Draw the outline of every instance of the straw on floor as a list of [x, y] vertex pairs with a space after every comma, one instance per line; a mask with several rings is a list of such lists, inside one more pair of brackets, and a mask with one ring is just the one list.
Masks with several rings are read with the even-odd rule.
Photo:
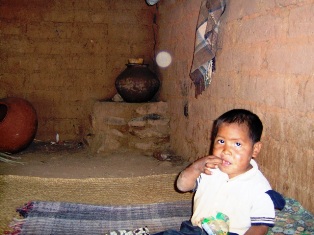
[[[140, 213], [144, 219], [154, 216], [155, 222], [150, 224], [146, 221], [143, 225], [138, 218], [137, 224], [131, 222], [132, 226], [128, 229], [133, 229], [138, 226], [151, 226], [152, 232], [156, 229], [162, 229], [164, 225], [158, 226], [163, 215], [172, 226], [179, 226], [181, 221], [188, 215], [193, 194], [189, 193], [182, 194], [177, 192], [174, 187], [176, 174], [171, 174], [167, 175], [157, 175], [129, 178], [101, 178], [79, 179], [65, 179], [45, 178], [14, 176], [0, 176], [0, 234], [7, 230], [10, 223], [17, 216], [16, 209], [28, 202], [32, 201], [33, 208], [43, 204], [44, 211], [43, 215], [49, 215], [40, 219], [42, 220], [53, 219], [55, 224], [58, 224], [59, 215], [66, 218], [70, 215], [79, 218], [75, 215], [83, 213], [83, 217], [90, 218], [94, 213], [87, 216], [83, 208], [99, 208], [94, 205], [100, 205], [101, 207], [112, 206], [114, 212], [118, 208], [122, 208], [126, 214], [122, 215], [116, 215], [119, 221], [127, 221], [134, 216], [132, 212], [134, 206], [138, 216]], [[281, 211], [277, 211], [276, 218], [276, 226], [269, 230], [268, 235], [280, 234], [291, 234], [314, 235], [314, 217], [311, 213], [304, 209], [298, 201], [290, 198], [286, 198], [286, 207]], [[56, 208], [73, 208], [79, 208], [79, 212], [64, 215], [62, 210], [57, 216], [48, 213]], [[185, 204], [184, 212], [178, 210], [180, 216], [177, 221], [172, 220], [175, 211], [181, 203]], [[161, 213], [157, 212], [156, 208], [151, 210], [146, 208], [154, 208], [154, 203], [161, 206], [166, 205], [167, 213]], [[119, 227], [119, 223], [114, 227], [109, 226], [100, 233], [105, 234], [107, 229]], [[121, 229], [127, 229], [128, 224], [124, 224]], [[34, 211], [37, 217], [36, 210], [29, 210], [30, 214]], [[39, 234], [46, 234], [41, 230]], [[25, 234], [37, 234], [32, 232]], [[84, 206], [80, 204], [90, 204]], [[142, 212], [138, 212], [140, 207]]]
[[27, 202], [32, 201], [43, 201], [62, 202], [81, 203], [99, 205], [120, 205], [143, 204], [164, 202], [185, 201], [191, 201], [193, 195], [189, 193], [182, 194], [175, 191], [174, 184], [177, 174], [165, 174], [163, 175], [156, 175], [139, 177], [125, 178], [98, 178], [76, 179], [45, 178], [5, 175], [0, 176], [0, 235], [7, 229], [8, 224], [12, 221], [12, 218], [17, 217], [16, 209]]

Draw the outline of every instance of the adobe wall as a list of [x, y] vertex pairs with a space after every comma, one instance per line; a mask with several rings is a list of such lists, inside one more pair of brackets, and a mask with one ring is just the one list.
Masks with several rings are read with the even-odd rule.
[[89, 116], [95, 101], [109, 99], [113, 97], [116, 92], [114, 84], [116, 78], [125, 68], [128, 58], [143, 58], [147, 64], [152, 62], [155, 40], [153, 25], [155, 7], [150, 7], [143, 1], [106, 0], [68, 1], [64, 0], [56, 1], [45, 0], [37, 1], [15, 0], [1, 0], [0, 5], [0, 83], [0, 98], [11, 96], [17, 96], [29, 100], [38, 112], [39, 124], [36, 140], [54, 140], [57, 131], [61, 140], [67, 140], [80, 139], [87, 134], [90, 126]]
[[[160, 1], [157, 20], [158, 30], [157, 51], [165, 50], [171, 53], [173, 61], [169, 67], [164, 69], [160, 68], [159, 73], [163, 81], [161, 97], [168, 102], [171, 119], [171, 147], [180, 155], [192, 161], [208, 153], [211, 126], [214, 119], [227, 110], [234, 108], [245, 108], [256, 112], [261, 118], [265, 127], [262, 152], [257, 160], [274, 188], [286, 196], [298, 199], [308, 209], [314, 213], [314, 199], [313, 195], [314, 185], [314, 144], [313, 140], [314, 126], [314, 81], [313, 77], [314, 65], [314, 0], [298, 1], [294, 0], [284, 1], [272, 1], [230, 0], [222, 19], [220, 38], [220, 49], [217, 55], [216, 72], [213, 77], [212, 83], [206, 91], [196, 99], [194, 95], [194, 86], [191, 82], [189, 75], [193, 54], [195, 30], [201, 0], [179, 0], [177, 1]], [[184, 107], [188, 107], [184, 114]]]
[[58, 131], [61, 140], [72, 139], [80, 139], [88, 133], [93, 104], [99, 99], [110, 99], [115, 93], [114, 82], [117, 75], [124, 69], [124, 65], [129, 57], [143, 57], [149, 64], [154, 56], [155, 38], [158, 34], [156, 51], [166, 50], [171, 53], [173, 61], [170, 67], [157, 71], [162, 82], [160, 100], [167, 101], [170, 118], [170, 141], [172, 149], [178, 154], [192, 161], [208, 152], [211, 126], [214, 119], [223, 112], [232, 108], [248, 108], [260, 115], [265, 127], [263, 139], [264, 145], [258, 160], [264, 173], [269, 179], [275, 189], [287, 196], [296, 198], [308, 209], [314, 212], [313, 183], [314, 149], [313, 135], [314, 105], [313, 79], [314, 63], [314, 40], [313, 0], [287, 0], [273, 1], [229, 0], [221, 25], [220, 49], [217, 55], [217, 69], [210, 86], [197, 100], [194, 96], [194, 87], [189, 77], [189, 73], [193, 56], [195, 29], [201, 0], [162, 0], [157, 4], [158, 10], [157, 23], [159, 32], [155, 32], [154, 15], [157, 6], [147, 6], [144, 1], [100, 0], [74, 1], [51, 1], [1, 0], [0, 5], [0, 98], [8, 96], [17, 96], [25, 98], [34, 104], [39, 116], [39, 126], [36, 138], [43, 140], [52, 140]]

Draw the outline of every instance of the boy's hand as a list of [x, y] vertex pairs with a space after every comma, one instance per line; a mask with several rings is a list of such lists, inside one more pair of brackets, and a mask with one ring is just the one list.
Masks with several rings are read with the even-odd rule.
[[202, 172], [209, 175], [212, 174], [211, 169], [214, 169], [218, 167], [218, 165], [222, 163], [222, 159], [212, 155], [209, 156], [206, 156], [199, 159], [194, 162], [180, 173], [179, 177], [177, 179], [177, 187], [180, 191], [184, 192], [189, 191], [194, 189], [196, 184], [196, 180]]
[[203, 172], [206, 174], [211, 175], [212, 173], [211, 169], [219, 168], [218, 167], [218, 165], [222, 163], [222, 159], [218, 157], [211, 155], [204, 157], [198, 160], [200, 160], [204, 162], [204, 167]]

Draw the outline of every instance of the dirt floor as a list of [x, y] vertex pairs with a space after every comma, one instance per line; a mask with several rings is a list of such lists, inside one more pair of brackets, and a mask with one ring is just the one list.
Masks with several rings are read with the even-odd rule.
[[98, 178], [121, 177], [130, 177], [150, 175], [163, 174], [178, 173], [189, 164], [181, 160], [181, 158], [170, 154], [146, 156], [138, 152], [127, 150], [121, 150], [109, 153], [91, 153], [91, 151], [80, 143], [65, 142], [60, 144], [40, 142], [35, 141], [24, 150], [11, 156], [18, 158], [13, 160], [23, 163], [10, 164], [0, 161], [0, 175], [12, 175], [31, 176], [53, 178]]

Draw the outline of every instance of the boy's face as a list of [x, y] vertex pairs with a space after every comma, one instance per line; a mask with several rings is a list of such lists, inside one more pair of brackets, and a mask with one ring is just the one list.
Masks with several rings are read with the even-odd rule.
[[253, 143], [249, 136], [249, 130], [247, 124], [230, 123], [223, 123], [220, 127], [218, 131], [217, 135], [214, 141], [213, 151], [213, 155], [219, 157], [223, 160], [219, 167], [220, 170], [228, 175], [230, 179], [241, 174], [251, 169], [252, 167], [250, 163], [251, 158], [257, 156], [261, 148], [261, 142]]

